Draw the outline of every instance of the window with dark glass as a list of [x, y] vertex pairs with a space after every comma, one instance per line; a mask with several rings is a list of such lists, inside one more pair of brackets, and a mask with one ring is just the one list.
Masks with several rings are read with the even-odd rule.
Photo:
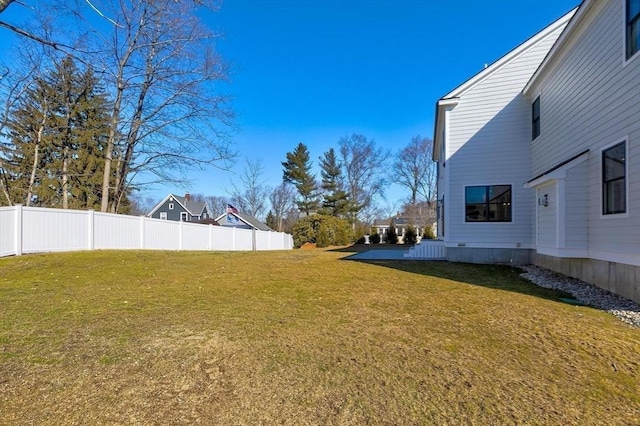
[[626, 55], [627, 59], [631, 58], [636, 53], [640, 50], [640, 0], [626, 0]]
[[512, 194], [511, 185], [496, 185], [492, 186], [470, 186], [465, 188], [465, 222], [511, 222], [512, 218], [512, 211], [511, 204]]
[[532, 105], [532, 140], [535, 140], [540, 134], [540, 97], [538, 96], [535, 100]]
[[626, 163], [625, 159], [626, 153], [626, 142], [622, 142], [602, 152], [603, 173], [603, 214], [617, 214], [626, 212]]

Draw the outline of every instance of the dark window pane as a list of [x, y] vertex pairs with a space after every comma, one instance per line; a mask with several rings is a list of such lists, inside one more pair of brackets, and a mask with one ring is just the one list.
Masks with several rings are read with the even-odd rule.
[[466, 204], [466, 221], [472, 222], [477, 221], [487, 221], [486, 210], [486, 204]]
[[507, 185], [497, 185], [495, 186], [467, 187], [465, 190], [465, 200], [466, 206], [465, 217], [465, 221], [470, 222], [481, 222], [512, 221], [511, 210], [511, 186]]
[[629, 0], [628, 3], [628, 15], [629, 19], [633, 19], [634, 17], [640, 13], [640, 0]]
[[640, 48], [640, 18], [637, 18], [633, 23], [629, 25], [628, 30], [628, 41], [627, 39], [628, 47], [628, 51], [627, 56], [628, 58], [634, 55]]
[[486, 186], [477, 186], [475, 187], [466, 187], [466, 202], [470, 204], [475, 203], [486, 203]]
[[626, 143], [624, 142], [603, 151], [603, 214], [609, 214], [622, 213], [626, 212], [626, 163], [625, 159], [626, 153]]

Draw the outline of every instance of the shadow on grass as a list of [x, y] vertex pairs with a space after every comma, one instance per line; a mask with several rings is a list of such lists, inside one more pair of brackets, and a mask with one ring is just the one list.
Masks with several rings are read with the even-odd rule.
[[[573, 296], [565, 292], [541, 287], [519, 276], [526, 271], [519, 268], [506, 265], [494, 265], [459, 263], [437, 260], [363, 260], [346, 257], [342, 261], [354, 261], [393, 269], [409, 273], [418, 274], [478, 286], [528, 295], [563, 303], [574, 300]], [[347, 248], [339, 251], [351, 252]]]
[[375, 250], [396, 250], [401, 251], [408, 250], [414, 245], [394, 244], [372, 244], [368, 245], [362, 244], [355, 244], [350, 246], [338, 248], [327, 250], [332, 252], [351, 253], [358, 253]]

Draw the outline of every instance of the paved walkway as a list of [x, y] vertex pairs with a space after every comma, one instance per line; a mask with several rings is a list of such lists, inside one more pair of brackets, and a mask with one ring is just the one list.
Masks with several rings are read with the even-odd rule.
[[357, 260], [405, 260], [404, 255], [409, 250], [403, 250], [395, 249], [383, 250], [378, 249], [374, 250], [370, 250], [354, 254], [348, 257], [348, 259]]

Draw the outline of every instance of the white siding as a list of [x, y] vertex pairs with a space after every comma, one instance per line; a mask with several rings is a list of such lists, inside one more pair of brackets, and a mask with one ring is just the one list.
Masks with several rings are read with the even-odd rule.
[[[445, 242], [492, 246], [517, 247], [532, 247], [532, 214], [533, 192], [523, 187], [524, 183], [530, 179], [530, 148], [531, 138], [530, 121], [531, 107], [529, 101], [521, 94], [522, 90], [561, 32], [561, 27], [542, 38], [460, 95], [458, 104], [449, 114], [447, 133], [447, 153], [446, 166], [449, 179], [448, 184], [446, 220], [449, 233], [445, 235]], [[466, 223], [464, 217], [465, 209], [464, 186], [512, 184], [512, 210], [513, 221], [509, 223]]]
[[587, 195], [588, 191], [586, 183], [589, 174], [586, 161], [567, 171], [565, 189], [565, 203], [566, 219], [564, 233], [565, 231], [565, 247], [570, 248], [577, 248], [584, 249], [588, 248], [588, 200]]
[[538, 205], [537, 210], [537, 247], [556, 248], [558, 239], [557, 230], [557, 209], [558, 205], [557, 200], [556, 182], [554, 181], [538, 188], [537, 192], [538, 198], [547, 196], [548, 203], [546, 206], [542, 205]]
[[[585, 185], [589, 188], [586, 199], [588, 228], [587, 240], [590, 257], [602, 260], [621, 261], [640, 265], [640, 55], [625, 63], [623, 51], [624, 41], [623, 18], [624, 0], [603, 0], [585, 22], [586, 27], [575, 31], [579, 36], [568, 40], [562, 51], [558, 51], [557, 60], [551, 60], [528, 90], [532, 99], [541, 92], [541, 135], [532, 144], [532, 175], [536, 175], [586, 149], [591, 151], [586, 167]], [[627, 139], [628, 150], [627, 163], [628, 196], [627, 201], [627, 214], [602, 217], [602, 179], [601, 148]]]

